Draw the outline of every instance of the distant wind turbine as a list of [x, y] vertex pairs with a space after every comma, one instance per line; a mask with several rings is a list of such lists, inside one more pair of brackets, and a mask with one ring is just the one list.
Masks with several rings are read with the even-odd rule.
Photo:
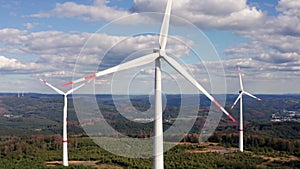
[[242, 101], [243, 94], [245, 94], [259, 101], [261, 101], [261, 99], [255, 96], [244, 90], [242, 79], [242, 75], [241, 72], [240, 67], [238, 67], [239, 77], [240, 84], [241, 90], [239, 91], [239, 95], [235, 102], [234, 103], [231, 107], [231, 111], [240, 99], [240, 113], [239, 130], [239, 151], [242, 152], [243, 152], [243, 99]]
[[62, 86], [66, 86], [78, 83], [98, 77], [132, 68], [148, 64], [155, 61], [155, 108], [154, 135], [153, 168], [158, 169], [164, 169], [163, 146], [163, 136], [162, 105], [162, 90], [161, 67], [161, 60], [165, 61], [188, 81], [198, 89], [204, 94], [220, 109], [233, 121], [235, 122], [235, 119], [214, 99], [212, 95], [207, 92], [182, 66], [176, 61], [171, 57], [166, 54], [166, 47], [169, 28], [169, 24], [172, 4], [173, 0], [168, 0], [163, 21], [161, 28], [159, 40], [159, 48], [154, 49], [152, 54], [149, 54], [127, 62], [118, 65], [96, 73], [84, 77], [67, 83]]
[[68, 166], [68, 151], [67, 142], [68, 144], [67, 135], [67, 106], [68, 102], [67, 97], [68, 95], [74, 92], [88, 83], [89, 81], [78, 86], [66, 92], [64, 92], [53, 86], [44, 80], [40, 78], [37, 78], [46, 85], [48, 86], [58, 93], [64, 96], [64, 100], [63, 117], [63, 164], [64, 166]]

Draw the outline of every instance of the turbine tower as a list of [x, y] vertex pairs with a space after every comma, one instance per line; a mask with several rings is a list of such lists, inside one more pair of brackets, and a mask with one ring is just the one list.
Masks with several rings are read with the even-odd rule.
[[64, 100], [63, 115], [63, 159], [62, 163], [64, 166], [68, 166], [68, 149], [67, 142], [68, 144], [67, 135], [67, 105], [68, 103], [67, 96], [85, 85], [90, 81], [85, 82], [87, 83], [82, 83], [82, 84], [66, 92], [64, 92], [53, 86], [44, 80], [40, 78], [37, 78], [46, 85], [48, 86], [58, 93], [64, 96]]
[[168, 38], [169, 24], [172, 5], [172, 0], [168, 0], [160, 33], [159, 42], [159, 48], [154, 49], [152, 54], [145, 55], [140, 57], [107, 69], [84, 77], [67, 83], [62, 86], [66, 86], [78, 83], [98, 77], [132, 68], [144, 65], [155, 62], [155, 108], [154, 131], [154, 137], [153, 164], [153, 168], [158, 169], [164, 169], [163, 143], [163, 135], [162, 112], [162, 104], [161, 65], [161, 60], [163, 60], [167, 63], [187, 80], [204, 94], [223, 112], [233, 121], [235, 122], [235, 119], [214, 99], [212, 95], [207, 92], [178, 62], [174, 59], [166, 54], [166, 46]]
[[234, 103], [231, 107], [231, 111], [239, 100], [240, 102], [240, 110], [239, 133], [239, 151], [242, 152], [243, 152], [243, 94], [245, 94], [259, 101], [261, 101], [261, 99], [255, 96], [244, 90], [242, 79], [242, 75], [241, 72], [240, 67], [238, 67], [239, 77], [240, 86], [241, 90], [239, 91], [239, 95], [235, 102]]

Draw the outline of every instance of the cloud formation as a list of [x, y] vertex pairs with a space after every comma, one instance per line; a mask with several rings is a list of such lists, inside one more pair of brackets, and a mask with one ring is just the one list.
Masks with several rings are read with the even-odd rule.
[[[266, 11], [259, 10], [259, 7], [254, 7], [245, 0], [214, 0], [208, 1], [200, 0], [175, 0], [173, 6], [172, 14], [182, 17], [193, 23], [200, 29], [229, 31], [238, 36], [248, 39], [248, 41], [231, 46], [223, 51], [225, 72], [229, 78], [236, 78], [236, 65], [239, 64], [252, 79], [259, 79], [265, 81], [273, 82], [279, 79], [284, 80], [300, 76], [300, 31], [300, 5], [294, 0], [279, 0], [276, 9], [276, 15], [268, 16]], [[93, 34], [84, 32], [43, 31], [35, 32], [31, 32], [31, 29], [38, 25], [27, 20], [22, 25], [26, 30], [11, 28], [4, 28], [0, 29], [0, 43], [1, 61], [0, 71], [13, 73], [26, 72], [41, 74], [40, 70], [44, 70], [44, 76], [51, 77], [67, 76], [71, 77], [74, 65], [82, 47]], [[144, 18], [146, 17], [135, 13], [145, 12], [156, 12], [163, 13], [166, 1], [156, 0], [134, 0], [130, 10], [126, 10], [111, 6], [107, 0], [93, 0], [91, 4], [67, 1], [55, 4], [53, 9], [43, 11], [39, 13], [31, 14], [34, 19], [54, 17], [59, 18], [74, 18], [87, 23], [98, 21], [110, 21], [134, 13], [134, 19], [130, 20], [122, 24], [130, 24], [144, 22], [151, 23], [154, 21], [161, 22], [161, 18]], [[110, 52], [106, 54], [106, 59], [102, 60], [102, 67], [106, 68], [121, 62], [129, 55], [133, 58], [139, 55], [130, 55], [145, 48], [151, 50], [157, 46], [157, 36], [153, 35], [126, 36], [101, 33], [95, 35], [81, 55], [81, 63], [83, 69], [94, 66], [97, 66], [101, 59], [98, 53], [105, 53], [110, 48]], [[177, 42], [170, 40], [168, 44], [172, 53], [176, 53], [178, 58], [183, 55], [188, 55], [189, 49]], [[10, 56], [15, 55], [23, 56], [31, 55], [37, 57], [36, 62], [30, 62], [25, 59], [15, 59]], [[194, 74], [204, 74], [203, 66], [198, 65], [194, 67], [190, 64], [189, 67]], [[205, 62], [206, 66], [214, 66], [215, 62]], [[83, 74], [90, 72], [87, 69]], [[144, 75], [150, 72], [144, 71]]]
[[[255, 27], [258, 24], [262, 24], [265, 20], [265, 14], [254, 7], [248, 6], [246, 0], [212, 0], [208, 1], [200, 0], [177, 0], [173, 2], [173, 8], [172, 13], [188, 20], [201, 28], [236, 29], [247, 29]], [[88, 5], [80, 4], [73, 2], [57, 3], [54, 9], [47, 11], [30, 15], [30, 17], [36, 17], [40, 18], [49, 17], [72, 18], [76, 18], [87, 21], [98, 21], [100, 20], [109, 21], [129, 15], [133, 13], [150, 12], [156, 12], [163, 13], [165, 5], [162, 5], [162, 0], [134, 0], [133, 5], [130, 11], [115, 8], [109, 6], [107, 0], [94, 0], [92, 5]], [[144, 16], [136, 16], [136, 23], [140, 20], [145, 20]]]
[[43, 72], [50, 68], [49, 66], [41, 65], [31, 62], [22, 62], [14, 58], [9, 58], [4, 56], [0, 56], [0, 71], [2, 75], [18, 73], [16, 74], [25, 74], [37, 72]]
[[55, 8], [50, 11], [34, 14], [30, 15], [31, 17], [44, 18], [50, 17], [69, 18], [76, 18], [88, 21], [96, 21], [103, 20], [108, 21], [119, 18], [126, 15], [130, 14], [128, 11], [117, 9], [107, 6], [107, 0], [94, 0], [93, 4], [89, 5], [78, 4], [74, 2], [56, 3]]
[[[173, 7], [172, 14], [179, 16], [188, 20], [196, 25], [200, 28], [205, 29], [211, 28], [222, 29], [249, 29], [256, 26], [254, 25], [264, 22], [265, 16], [263, 12], [258, 10], [254, 7], [247, 6], [246, 0], [214, 0], [208, 1], [200, 0], [177, 0], [173, 2]], [[164, 5], [160, 5], [162, 1], [156, 0], [135, 0], [133, 8], [132, 8], [134, 12], [164, 12]]]
[[[13, 67], [20, 69], [29, 70], [33, 71], [36, 66], [51, 68], [46, 70], [51, 71], [54, 76], [63, 71], [65, 75], [72, 75], [72, 72], [77, 59], [80, 55], [78, 66], [82, 65], [85, 68], [93, 66], [91, 65], [98, 66], [101, 62], [102, 69], [116, 65], [125, 60], [123, 59], [131, 59], [145, 53], [131, 55], [140, 51], [147, 50], [152, 52], [153, 48], [157, 47], [158, 36], [156, 35], [122, 36], [117, 36], [101, 33], [71, 32], [67, 33], [58, 31], [51, 31], [31, 32], [15, 29], [6, 28], [4, 29], [0, 29], [0, 43], [4, 44], [3, 48], [0, 45], [0, 51], [12, 54], [25, 55], [35, 55], [37, 58], [35, 63], [27, 63], [26, 61], [19, 61], [14, 59], [2, 58], [2, 64], [0, 70], [12, 70], [13, 73]], [[177, 57], [188, 54], [189, 50], [187, 46], [182, 46], [182, 42], [192, 45], [192, 42], [179, 36], [175, 36], [169, 40], [170, 52], [175, 53]], [[24, 65], [28, 64], [28, 68]], [[10, 64], [12, 67], [8, 67]]]
[[[300, 55], [300, 50], [298, 46], [300, 43], [300, 9], [299, 4], [292, 0], [280, 0], [277, 7], [276, 7], [278, 14], [277, 16], [268, 16], [267, 20], [262, 25], [257, 25], [255, 29], [247, 30], [239, 30], [235, 31], [236, 33], [251, 40], [251, 41], [247, 43], [243, 43], [225, 50], [224, 53], [227, 56], [234, 58], [243, 58], [250, 57], [254, 60], [262, 62], [265, 64], [272, 64], [268, 67], [273, 71], [286, 71], [289, 75], [292, 72], [289, 71], [299, 71]], [[294, 75], [299, 73], [295, 72]]]

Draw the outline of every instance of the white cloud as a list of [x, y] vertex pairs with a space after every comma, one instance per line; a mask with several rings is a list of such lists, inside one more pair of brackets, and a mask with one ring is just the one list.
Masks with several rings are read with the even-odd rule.
[[38, 25], [38, 23], [32, 23], [26, 22], [28, 23], [24, 23], [23, 26], [27, 29], [31, 29]]
[[51, 78], [59, 78], [66, 77], [70, 77], [72, 76], [72, 72], [68, 72], [63, 70], [56, 70], [58, 71], [44, 72], [43, 72], [35, 74], [36, 77]]
[[0, 47], [0, 51], [13, 54], [26, 55], [30, 55], [35, 56], [38, 58], [37, 62], [47, 65], [48, 64], [56, 65], [58, 69], [60, 66], [65, 67], [68, 63], [73, 65], [78, 54], [81, 48], [87, 39], [91, 35], [84, 33], [66, 33], [57, 31], [53, 31], [35, 32], [30, 33], [22, 30], [5, 28], [6, 29], [0, 29], [0, 44], [1, 42], [6, 45], [4, 47]]
[[39, 18], [56, 16], [54, 17], [64, 17], [68, 18], [73, 17], [89, 21], [104, 20], [108, 21], [111, 20], [116, 19], [129, 14], [129, 12], [124, 10], [119, 10], [112, 7], [107, 6], [107, 0], [94, 0], [94, 2], [92, 5], [88, 5], [78, 4], [74, 2], [57, 3], [54, 9], [50, 11], [36, 14], [32, 14], [31, 17], [37, 17]]
[[[300, 48], [297, 46], [300, 42], [299, 34], [300, 36], [299, 4], [292, 0], [280, 0], [276, 9], [281, 13], [275, 17], [268, 17], [264, 12], [259, 10], [255, 7], [248, 5], [246, 0], [214, 0], [208, 1], [200, 0], [177, 0], [173, 2], [172, 14], [185, 18], [195, 24], [200, 28], [209, 28], [230, 30], [253, 41], [252, 46], [255, 42], [255, 46], [250, 49], [257, 49], [256, 47], [260, 45], [285, 53], [300, 53]], [[52, 16], [61, 17], [74, 17], [87, 20], [110, 20], [128, 15], [130, 12], [115, 8], [109, 7], [106, 0], [94, 0], [93, 4], [89, 5], [78, 4], [74, 2], [57, 3], [54, 9], [48, 12], [31, 15], [37, 17], [48, 17]], [[166, 1], [162, 2], [159, 0], [134, 0], [131, 12], [163, 12], [165, 7]], [[136, 15], [134, 20], [141, 21], [146, 16]], [[255, 52], [256, 57], [265, 53], [262, 48], [261, 53]], [[229, 49], [225, 53], [229, 53], [231, 49]], [[127, 22], [133, 22], [131, 20]]]
[[108, 80], [102, 79], [95, 79], [94, 84], [97, 85], [102, 85], [100, 86], [106, 85], [110, 85], [110, 82]]
[[[228, 93], [237, 93], [238, 89], [240, 88], [239, 84], [237, 66], [238, 65], [240, 66], [243, 74], [243, 79], [244, 85], [249, 92], [262, 94], [265, 93], [271, 93], [275, 94], [280, 93], [299, 92], [299, 88], [296, 84], [300, 83], [300, 60], [294, 62], [277, 64], [265, 62], [249, 58], [243, 58], [239, 59], [222, 60], [222, 66], [215, 66], [220, 64], [214, 61], [206, 62], [201, 63], [211, 71], [206, 72], [201, 69], [199, 65], [188, 65], [188, 69], [192, 71], [194, 75], [196, 75], [208, 73], [212, 79], [216, 79], [219, 75], [226, 79], [227, 83], [226, 89]], [[220, 86], [218, 88], [226, 84], [216, 84], [212, 81], [207, 84]], [[224, 68], [225, 73], [225, 77], [222, 74]], [[199, 80], [201, 82], [205, 85], [207, 85], [206, 83]]]
[[[56, 31], [46, 31], [44, 32], [35, 32], [31, 33], [26, 36], [28, 38], [22, 45], [22, 49], [28, 52], [32, 52], [38, 54], [42, 54], [40, 53], [46, 54], [61, 53], [59, 52], [67, 53], [71, 54], [78, 53], [79, 49], [84, 43], [88, 37], [89, 36], [82, 33], [67, 33]], [[74, 51], [75, 47], [78, 49]]]
[[282, 53], [274, 51], [270, 51], [269, 53], [263, 53], [258, 56], [254, 57], [254, 59], [265, 62], [278, 64], [287, 63], [293, 63], [299, 61], [300, 61], [300, 55], [294, 52], [292, 53]]
[[299, 47], [300, 41], [300, 9], [299, 4], [292, 0], [280, 0], [277, 7], [278, 12], [279, 12], [277, 16], [272, 16], [268, 17], [265, 23], [257, 26], [255, 29], [245, 30], [239, 30], [235, 32], [240, 35], [248, 38], [252, 40], [251, 42], [237, 45], [237, 46], [225, 50], [224, 53], [228, 56], [233, 56], [236, 58], [243, 58], [249, 56], [254, 60], [260, 61], [266, 64], [270, 64], [269, 68], [273, 71], [285, 71], [289, 75], [291, 70], [295, 71], [299, 71], [299, 67], [295, 67], [295, 63], [300, 63], [300, 51]]
[[[259, 24], [262, 24], [265, 18], [265, 15], [254, 7], [247, 6], [246, 0], [212, 0], [208, 1], [200, 0], [177, 0], [173, 2], [173, 8], [172, 12], [173, 14], [184, 18], [195, 24], [201, 28], [237, 29], [247, 29], [252, 28]], [[41, 18], [46, 17], [56, 17], [77, 18], [88, 21], [94, 21], [103, 20], [108, 21], [120, 18], [128, 15], [132, 13], [151, 12], [156, 12], [163, 13], [165, 9], [165, 1], [157, 0], [135, 0], [132, 8], [130, 12], [120, 9], [109, 7], [106, 0], [94, 0], [93, 4], [89, 5], [78, 4], [74, 2], [57, 3], [54, 9], [50, 11], [31, 15], [31, 17], [37, 17]], [[145, 16], [136, 15], [135, 22], [149, 20], [149, 18], [145, 18]], [[132, 20], [128, 20], [128, 22], [132, 22]]]
[[49, 67], [30, 62], [28, 63], [19, 61], [19, 60], [13, 58], [9, 58], [4, 56], [0, 56], [0, 71], [5, 74], [16, 73], [22, 73], [20, 74], [27, 73], [37, 72], [46, 71], [48, 68], [49, 70]]
[[141, 69], [141, 74], [148, 75], [154, 75], [152, 74], [156, 71], [152, 68], [153, 69], [149, 68], [147, 69]]
[[[0, 46], [0, 51], [8, 54], [9, 55], [16, 55], [20, 58], [22, 58], [22, 60], [11, 59], [2, 57], [1, 66], [1, 71], [7, 73], [12, 73], [16, 74], [21, 73], [25, 73], [32, 74], [30, 73], [51, 72], [59, 70], [62, 71], [71, 72], [73, 68], [77, 56], [86, 39], [90, 36], [85, 33], [65, 33], [57, 31], [31, 32], [16, 29], [6, 28], [4, 29], [0, 29], [0, 44], [3, 44], [5, 46]], [[27, 56], [36, 57], [35, 62], [29, 62], [25, 60], [33, 60]]]
[[286, 15], [291, 15], [292, 17], [292, 15], [296, 16], [300, 13], [298, 13], [300, 9], [300, 5], [299, 2], [298, 2], [294, 0], [280, 0], [278, 3], [278, 5], [277, 10], [282, 12]]
[[[247, 29], [252, 28], [264, 21], [265, 17], [264, 13], [258, 10], [254, 7], [247, 6], [246, 0], [214, 0], [208, 1], [200, 0], [178, 0], [173, 2], [173, 7], [172, 14], [182, 17], [197, 25], [198, 27], [203, 28], [233, 29]], [[151, 0], [153, 1], [145, 0], [135, 0], [133, 10], [137, 12], [151, 11], [158, 12], [164, 12], [164, 5], [161, 5], [162, 2], [158, 0]]]
[[[229, 59], [223, 62], [225, 68], [226, 74], [229, 78], [236, 78], [236, 65], [239, 63], [247, 74], [250, 81], [263, 81], [270, 85], [277, 80], [290, 80], [300, 76], [300, 49], [298, 44], [300, 44], [300, 6], [298, 2], [294, 0], [279, 0], [277, 8], [278, 16], [266, 16], [266, 11], [261, 11], [247, 3], [246, 0], [214, 0], [208, 1], [200, 0], [175, 0], [173, 6], [172, 14], [185, 18], [196, 25], [200, 28], [209, 29], [228, 30], [240, 36], [248, 38], [251, 42], [247, 43], [243, 43], [225, 50], [224, 53]], [[23, 30], [5, 28], [0, 30], [0, 42], [4, 45], [0, 47], [0, 51], [6, 53], [22, 55], [33, 55], [38, 58], [36, 63], [30, 63], [5, 57], [0, 60], [8, 64], [1, 64], [2, 70], [14, 72], [17, 70], [23, 70], [28, 72], [38, 70], [36, 67], [51, 65], [54, 67], [45, 69], [45, 76], [50, 77], [71, 76], [74, 64], [82, 46], [91, 35], [90, 33], [78, 32], [64, 32], [56, 31], [30, 32]], [[128, 15], [137, 12], [163, 12], [164, 10], [166, 1], [154, 0], [134, 0], [132, 10], [128, 11], [109, 6], [106, 0], [95, 0], [89, 5], [72, 2], [57, 3], [52, 10], [30, 15], [33, 17], [41, 18], [46, 17], [75, 18], [87, 21], [96, 21], [103, 20], [108, 21]], [[93, 66], [97, 66], [100, 60], [99, 53], [104, 53], [113, 46], [111, 52], [106, 55], [107, 59], [103, 60], [103, 66], [108, 67], [117, 64], [128, 55], [146, 48], [150, 50], [154, 47], [157, 47], [157, 37], [153, 36], [146, 36], [127, 37], [119, 35], [113, 36], [105, 34], [96, 34], [94, 38], [81, 55], [82, 75], [89, 73], [87, 68]], [[177, 57], [188, 54], [189, 50], [186, 47], [171, 40], [168, 44], [171, 53], [178, 53]], [[149, 22], [155, 20], [161, 23], [161, 18], [147, 18], [141, 15], [135, 15], [134, 19], [126, 21], [126, 24], [138, 23], [142, 21]], [[204, 74], [205, 71], [198, 72], [197, 67], [189, 66], [194, 74], [200, 73]], [[28, 29], [34, 27], [33, 23], [25, 23], [24, 26]], [[151, 73], [151, 69], [146, 69], [142, 72], [146, 74]], [[216, 63], [205, 63], [209, 66], [214, 67]], [[23, 65], [28, 65], [27, 70]], [[137, 57], [137, 54], [131, 57]]]
[[[0, 51], [12, 54], [18, 54], [20, 59], [22, 55], [31, 55], [36, 57], [36, 61], [35, 64], [49, 68], [45, 74], [56, 76], [71, 76], [77, 59], [79, 57], [77, 68], [82, 70], [82, 74], [84, 75], [90, 71], [95, 72], [95, 68], [97, 68], [99, 63], [101, 63], [101, 69], [113, 66], [121, 62], [135, 58], [145, 54], [145, 49], [149, 53], [157, 46], [158, 36], [156, 35], [124, 36], [115, 36], [102, 33], [91, 34], [89, 33], [70, 32], [66, 33], [57, 31], [28, 32], [16, 29], [6, 29], [0, 30], [0, 43], [6, 44], [5, 47], [0, 47]], [[169, 52], [176, 54], [175, 56], [179, 57], [189, 53], [188, 47], [182, 45], [183, 42], [187, 44], [192, 45], [191, 41], [178, 36], [175, 36], [171, 38], [170, 37], [168, 45], [170, 47]], [[21, 61], [14, 63], [19, 65], [21, 65]], [[14, 73], [14, 69], [6, 69]], [[84, 43], [89, 39], [88, 44]], [[25, 67], [25, 61], [22, 65]], [[61, 72], [66, 72], [63, 74], [59, 73]]]
[[26, 66], [15, 59], [5, 58], [7, 57], [1, 56], [0, 57], [0, 68], [3, 69], [16, 69], [25, 68]]
[[3, 28], [5, 29], [0, 29], [0, 41], [7, 45], [12, 45], [10, 44], [14, 45], [17, 44], [15, 45], [21, 44], [22, 40], [26, 39], [25, 38], [23, 35], [27, 33], [27, 31], [17, 29], [9, 28]]

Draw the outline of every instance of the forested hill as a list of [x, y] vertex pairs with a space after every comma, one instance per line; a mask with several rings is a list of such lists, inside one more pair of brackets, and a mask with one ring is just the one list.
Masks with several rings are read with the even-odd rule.
[[[49, 95], [30, 93], [26, 93], [24, 97], [17, 98], [17, 94], [0, 94], [0, 135], [21, 135], [44, 134], [50, 134], [61, 133], [61, 125], [63, 102], [62, 96], [58, 95]], [[261, 128], [263, 129], [267, 128], [271, 124], [270, 119], [272, 114], [283, 114], [287, 111], [292, 111], [299, 112], [300, 108], [300, 95], [257, 95], [264, 100], [260, 101], [244, 96], [244, 119], [254, 125], [253, 129], [257, 129], [257, 123], [268, 124]], [[97, 95], [97, 100], [100, 108], [106, 112], [105, 117], [114, 125], [118, 121], [122, 121], [115, 127], [123, 128], [122, 130], [128, 131], [126, 127], [133, 127], [134, 123], [126, 120], [115, 110], [111, 95]], [[172, 118], [176, 118], [179, 105], [181, 99], [180, 95], [167, 95], [167, 106], [164, 115], [164, 119]], [[68, 129], [70, 133], [82, 133], [83, 131], [79, 125], [75, 111], [73, 106], [71, 97], [69, 97], [68, 114]], [[137, 109], [142, 110], [149, 108], [149, 96], [137, 95], [139, 96], [130, 96], [131, 102]], [[198, 116], [199, 118], [197, 122], [199, 126], [204, 122], [206, 115], [206, 111], [211, 103], [205, 96], [201, 95], [200, 98], [200, 108]], [[237, 95], [227, 95], [226, 104], [226, 109], [228, 109], [236, 99]], [[231, 112], [237, 120], [239, 116], [239, 105], [231, 111]], [[232, 125], [232, 123], [224, 116], [222, 125]], [[147, 126], [150, 131], [153, 125], [150, 122]], [[122, 99], [125, 97], [121, 95], [115, 97], [118, 99]], [[190, 95], [185, 95], [182, 97], [190, 97]], [[273, 130], [271, 125], [270, 129]], [[221, 97], [217, 95], [216, 97]]]

